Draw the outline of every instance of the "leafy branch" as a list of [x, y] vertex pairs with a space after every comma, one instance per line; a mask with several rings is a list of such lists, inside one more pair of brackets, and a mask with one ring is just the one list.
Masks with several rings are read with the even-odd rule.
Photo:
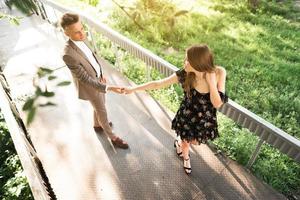
[[36, 5], [36, 1], [34, 0], [4, 0], [5, 3], [11, 10], [13, 6], [14, 6], [23, 13], [29, 15], [33, 13], [37, 13], [37, 9], [38, 9]]
[[[30, 125], [33, 121], [36, 114], [38, 108], [43, 107], [56, 106], [56, 104], [50, 100], [49, 100], [45, 103], [38, 103], [39, 98], [50, 98], [55, 96], [55, 92], [51, 91], [49, 91], [48, 83], [51, 82], [55, 82], [56, 87], [61, 87], [66, 86], [70, 84], [70, 81], [62, 81], [56, 82], [57, 78], [58, 77], [53, 74], [56, 70], [63, 68], [65, 66], [54, 69], [52, 69], [41, 67], [37, 70], [37, 75], [34, 79], [33, 84], [35, 88], [35, 90], [34, 95], [28, 98], [23, 106], [22, 110], [26, 112], [27, 112], [27, 122], [26, 120], [27, 125]], [[46, 80], [45, 86], [41, 87], [40, 83], [45, 81]]]
[[23, 18], [21, 17], [19, 17], [5, 14], [5, 13], [0, 12], [0, 20], [7, 19], [8, 19], [11, 24], [15, 25], [19, 25], [21, 23], [18, 21], [21, 21], [19, 20]]
[[145, 28], [149, 23], [151, 24], [159, 21], [160, 26], [158, 27], [163, 27], [167, 26], [171, 28], [171, 29], [175, 26], [176, 20], [180, 16], [185, 15], [190, 11], [186, 10], [178, 10], [175, 5], [169, 1], [161, 0], [143, 0], [137, 1], [133, 7], [122, 5], [115, 0], [111, 1], [118, 6], [133, 22], [140, 30], [146, 31], [151, 33], [152, 31], [148, 30]]
[[135, 15], [131, 15], [130, 13], [126, 11], [125, 6], [120, 5], [117, 1], [113, 0], [111, 1], [116, 4], [129, 18], [133, 21], [136, 26], [142, 30], [145, 30], [143, 26], [137, 22]]

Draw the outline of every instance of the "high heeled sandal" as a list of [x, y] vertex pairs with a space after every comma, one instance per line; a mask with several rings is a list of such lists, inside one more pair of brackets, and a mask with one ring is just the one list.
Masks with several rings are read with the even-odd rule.
[[[176, 148], [176, 152], [179, 157], [180, 157], [184, 156], [182, 154], [182, 150], [180, 148], [180, 144], [179, 146], [177, 138], [174, 142], [174, 147]], [[181, 151], [180, 152], [180, 150], [181, 150]]]
[[[187, 159], [182, 159], [184, 160], [183, 167], [186, 174], [191, 174], [192, 170], [192, 168], [190, 167], [185, 167], [188, 165], [184, 165], [189, 161], [190, 161], [190, 157]], [[190, 163], [189, 165], [191, 166]]]

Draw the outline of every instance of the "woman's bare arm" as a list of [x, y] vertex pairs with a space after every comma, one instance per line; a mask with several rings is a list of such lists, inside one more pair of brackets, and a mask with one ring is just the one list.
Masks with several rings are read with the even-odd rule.
[[217, 83], [217, 87], [218, 91], [225, 93], [225, 88], [226, 76], [226, 72], [225, 68], [221, 67], [219, 67], [217, 68], [218, 72], [217, 75], [218, 73], [217, 79], [218, 77]]
[[221, 98], [218, 90], [217, 83], [218, 82], [216, 77], [216, 73], [206, 73], [206, 80], [209, 86], [210, 96], [210, 98], [211, 102], [215, 108], [219, 108], [223, 103], [222, 99]]
[[170, 76], [166, 78], [160, 80], [152, 81], [146, 83], [133, 87], [129, 88], [125, 88], [124, 91], [127, 94], [136, 91], [147, 90], [151, 90], [163, 88], [173, 84], [178, 83], [178, 79], [176, 73], [175, 73]]

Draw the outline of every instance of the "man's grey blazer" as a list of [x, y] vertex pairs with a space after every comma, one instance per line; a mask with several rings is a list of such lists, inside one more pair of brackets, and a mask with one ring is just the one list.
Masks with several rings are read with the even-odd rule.
[[[65, 63], [71, 71], [75, 85], [77, 89], [79, 98], [85, 100], [89, 100], [96, 97], [96, 93], [100, 92], [105, 93], [106, 85], [100, 82], [100, 78], [102, 76], [102, 69], [100, 69], [101, 73], [101, 76], [97, 78], [97, 73], [93, 67], [84, 53], [71, 40], [68, 40], [65, 46], [64, 52], [63, 59]], [[94, 52], [93, 54], [100, 67], [101, 65], [100, 60]], [[84, 41], [87, 46], [89, 47], [88, 42]], [[94, 51], [90, 48], [92, 52]]]

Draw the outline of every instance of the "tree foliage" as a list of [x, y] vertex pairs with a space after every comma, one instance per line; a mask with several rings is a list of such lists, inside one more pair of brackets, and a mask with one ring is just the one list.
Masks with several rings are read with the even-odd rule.
[[[147, 34], [159, 37], [161, 42], [167, 39], [172, 33], [173, 28], [174, 29], [179, 18], [185, 15], [190, 11], [177, 8], [173, 2], [169, 0], [143, 0], [137, 1], [131, 5], [127, 5], [119, 3], [115, 0], [112, 1], [119, 6], [118, 7], [122, 9], [130, 19], [133, 25], [143, 31], [143, 33], [147, 32]], [[125, 24], [131, 24], [128, 22]], [[156, 34], [159, 33], [160, 35]]]
[[99, 2], [99, 0], [79, 0], [86, 3], [92, 6], [96, 6]]
[[11, 10], [13, 5], [14, 6], [19, 10], [25, 14], [30, 14], [34, 12], [35, 13], [37, 13], [37, 7], [35, 3], [35, 0], [5, 0], [5, 3]]
[[8, 19], [11, 24], [14, 25], [19, 25], [20, 23], [20, 19], [22, 19], [22, 17], [18, 17], [10, 15], [3, 13], [0, 12], [0, 20], [4, 19]]

